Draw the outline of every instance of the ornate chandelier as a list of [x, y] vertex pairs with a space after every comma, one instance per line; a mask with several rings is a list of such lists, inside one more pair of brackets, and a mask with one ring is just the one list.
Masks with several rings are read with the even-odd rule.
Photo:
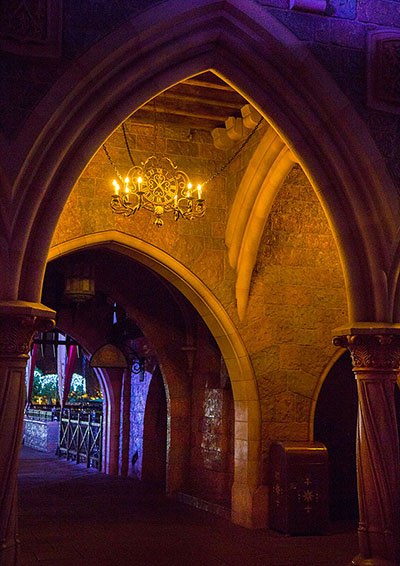
[[247, 144], [261, 124], [263, 119], [261, 116], [256, 125], [239, 147], [223, 166], [216, 171], [205, 181], [194, 188], [186, 172], [178, 168], [171, 159], [163, 155], [159, 157], [152, 155], [138, 165], [134, 163], [126, 132], [124, 122], [121, 126], [128, 156], [132, 165], [125, 177], [121, 174], [113, 161], [105, 144], [102, 146], [107, 159], [114, 170], [118, 179], [113, 181], [114, 193], [111, 198], [110, 206], [114, 213], [129, 217], [133, 215], [142, 208], [153, 213], [155, 226], [160, 227], [164, 225], [163, 214], [172, 213], [175, 220], [182, 218], [189, 220], [200, 218], [205, 215], [206, 207], [202, 188], [224, 171], [240, 153]]
[[172, 213], [176, 221], [181, 218], [192, 220], [203, 216], [206, 209], [202, 186], [200, 183], [194, 188], [186, 172], [178, 168], [171, 159], [163, 155], [159, 157], [152, 155], [138, 165], [134, 164], [127, 140], [124, 124], [122, 124], [122, 129], [128, 154], [132, 164], [125, 177], [121, 175], [113, 162], [105, 144], [103, 148], [108, 160], [115, 170], [118, 180], [113, 180], [114, 193], [111, 198], [110, 206], [114, 213], [129, 217], [133, 215], [142, 208], [155, 214], [154, 223], [158, 228], [164, 225], [163, 214]]
[[144, 162], [131, 168], [124, 179], [119, 178], [122, 185], [116, 180], [112, 181], [115, 191], [111, 199], [111, 207], [114, 213], [123, 215], [127, 217], [131, 216], [142, 208], [150, 211], [155, 215], [154, 224], [160, 228], [163, 224], [162, 214], [172, 212], [176, 221], [182, 217], [189, 220], [202, 217], [205, 212], [205, 204], [200, 183], [195, 190], [186, 173], [178, 168], [167, 156], [160, 157], [150, 156]]

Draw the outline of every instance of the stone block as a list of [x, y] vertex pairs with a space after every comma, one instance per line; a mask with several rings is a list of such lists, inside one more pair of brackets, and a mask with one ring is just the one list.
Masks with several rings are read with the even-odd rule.
[[309, 427], [308, 422], [304, 422], [280, 423], [274, 422], [276, 423], [270, 423], [268, 428], [270, 436], [274, 440], [278, 440], [283, 441], [287, 440], [294, 441], [308, 441]]
[[398, 2], [387, 0], [360, 0], [357, 5], [357, 14], [359, 21], [371, 24], [376, 24], [390, 27], [391, 28], [400, 27], [400, 6]]
[[229, 149], [233, 147], [233, 140], [229, 137], [225, 128], [216, 128], [211, 132], [215, 148], [221, 150], [225, 150]]
[[232, 140], [235, 141], [241, 140], [245, 134], [245, 130], [243, 126], [243, 120], [240, 118], [236, 118], [232, 116], [225, 121], [225, 125], [227, 132], [228, 137]]
[[199, 149], [197, 144], [192, 144], [194, 143], [168, 139], [166, 141], [166, 151], [168, 155], [179, 156], [185, 156], [198, 157], [199, 153]]
[[331, 32], [331, 39], [332, 43], [342, 46], [354, 49], [365, 49], [366, 43], [366, 26], [357, 22], [342, 20], [332, 25]]
[[259, 112], [250, 104], [245, 104], [241, 109], [241, 113], [243, 120], [243, 124], [247, 130], [251, 130], [255, 128], [259, 122], [261, 116]]
[[293, 370], [287, 373], [287, 380], [288, 388], [291, 392], [296, 393], [310, 399], [312, 398], [315, 388], [317, 385], [320, 371], [322, 371], [322, 368], [318, 368], [316, 376], [304, 369]]
[[332, 19], [324, 19], [320, 18], [316, 23], [314, 37], [315, 41], [323, 43], [329, 43], [331, 39], [330, 37], [331, 31]]
[[295, 420], [299, 422], [310, 422], [311, 404], [311, 399], [307, 397], [300, 395], [296, 395], [296, 404], [295, 409], [296, 413], [295, 416]]
[[293, 422], [295, 419], [295, 396], [291, 393], [287, 391], [276, 396], [275, 399], [275, 409], [274, 422]]
[[251, 360], [254, 368], [257, 374], [261, 374], [266, 372], [270, 372], [279, 370], [280, 366], [280, 350], [278, 345], [274, 345], [252, 355]]
[[354, 0], [329, 0], [327, 14], [335, 16], [335, 18], [339, 18], [353, 20], [356, 18], [357, 4]]

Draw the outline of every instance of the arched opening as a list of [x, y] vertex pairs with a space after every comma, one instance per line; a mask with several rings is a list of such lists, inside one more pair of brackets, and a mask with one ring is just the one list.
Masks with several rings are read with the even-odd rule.
[[329, 478], [330, 516], [332, 520], [356, 520], [358, 516], [358, 508], [356, 474], [356, 437], [357, 415], [357, 389], [349, 353], [344, 353], [332, 366], [327, 375], [321, 388], [317, 401], [314, 419], [314, 440], [324, 443], [328, 450], [330, 472]]
[[[22, 298], [36, 300], [40, 289], [40, 279], [56, 221], [69, 192], [85, 165], [108, 134], [134, 110], [171, 85], [209, 69], [237, 88], [276, 128], [299, 159], [321, 200], [339, 245], [347, 285], [351, 318], [366, 319], [386, 316], [387, 301], [381, 279], [387, 255], [379, 222], [374, 223], [376, 230], [364, 231], [372, 216], [383, 219], [389, 232], [394, 230], [389, 203], [384, 199], [371, 202], [368, 190], [360, 199], [364, 176], [376, 181], [375, 167], [380, 168], [373, 145], [356, 115], [328, 78], [326, 97], [321, 97], [317, 88], [322, 70], [300, 43], [266, 13], [261, 17], [256, 5], [242, 11], [235, 3], [199, 2], [189, 8], [165, 3], [171, 12], [154, 12], [154, 28], [146, 29], [140, 49], [135, 49], [138, 36], [133, 37], [126, 25], [123, 46], [119, 34], [111, 34], [98, 52], [95, 48], [88, 58], [92, 70], [89, 85], [85, 72], [71, 86], [70, 77], [64, 76], [57, 86], [75, 105], [71, 114], [69, 104], [48, 107], [54, 114], [50, 132], [45, 128], [18, 180], [27, 191], [32, 186], [45, 187], [32, 206], [35, 215], [26, 220], [27, 211], [23, 209], [17, 223], [31, 227], [29, 240], [14, 238], [15, 247], [25, 251], [24, 258], [10, 271], [22, 275], [19, 281], [9, 284], [15, 294]], [[162, 260], [155, 270], [166, 273], [198, 309], [220, 346], [230, 373], [235, 403], [235, 460], [237, 482], [233, 490], [234, 498], [247, 512], [233, 512], [245, 524], [265, 524], [265, 516], [254, 517], [254, 496], [261, 484], [260, 411], [253, 373], [246, 350], [234, 325], [210, 291], [213, 281], [200, 285], [194, 276], [177, 268], [180, 261], [152, 253], [150, 263]], [[73, 244], [101, 241], [105, 227], [98, 224], [89, 237], [79, 235]], [[148, 262], [146, 243], [134, 236], [142, 261]], [[115, 240], [125, 245], [131, 238], [118, 234]], [[259, 511], [265, 505], [265, 492], [261, 488], [260, 499]], [[28, 277], [33, 265], [37, 267], [38, 277]], [[140, 17], [135, 22], [134, 30], [140, 29]], [[156, 61], [152, 54], [156, 48], [160, 56]], [[235, 53], [235, 58], [226, 57], [226, 52]], [[46, 167], [41, 167], [43, 157], [47, 158]], [[376, 182], [378, 195], [382, 178]], [[304, 71], [299, 81], [298, 66]], [[282, 61], [282, 67], [277, 67], [276, 60]], [[344, 112], [349, 120], [341, 120]], [[325, 133], [321, 144], [321, 130]], [[110, 231], [119, 232], [114, 226]]]
[[[367, 131], [347, 101], [301, 43], [273, 18], [254, 4], [241, 8], [228, 1], [222, 9], [218, 2], [200, 0], [189, 7], [165, 3], [144, 16], [143, 28], [146, 35], [141, 44], [136, 30], [141, 29], [141, 15], [135, 17], [134, 27], [128, 22], [123, 29], [109, 35], [100, 48], [93, 48], [87, 56], [91, 70], [89, 83], [83, 60], [80, 77], [65, 75], [57, 84], [57, 92], [66, 92], [73, 103], [74, 112], [58, 103], [60, 96], [43, 100], [43, 114], [39, 111], [28, 125], [27, 144], [37, 128], [43, 132], [30, 157], [35, 167], [26, 164], [17, 181], [28, 192], [31, 184], [45, 187], [44, 193], [60, 196], [42, 200], [42, 194], [32, 195], [36, 199], [30, 211], [21, 209], [18, 225], [26, 225], [31, 235], [29, 242], [20, 242], [17, 233], [14, 240], [16, 249], [26, 249], [26, 266], [19, 262], [20, 254], [16, 255], [15, 275], [31, 273], [32, 261], [43, 268], [56, 221], [74, 181], [104, 139], [104, 132], [110, 132], [131, 112], [171, 85], [205, 70], [212, 69], [246, 96], [270, 121], [295, 153], [320, 197], [338, 242], [347, 283], [350, 313], [355, 320], [373, 320], [377, 316], [386, 319], [387, 297], [382, 295], [384, 287], [381, 280], [382, 264], [388, 261], [382, 222], [388, 234], [396, 231], [391, 204], [381, 186], [392, 186]], [[40, 278], [23, 277], [18, 294], [28, 300], [38, 297], [41, 282]], [[359, 197], [368, 177], [376, 188]], [[47, 131], [43, 126], [49, 112], [55, 113]], [[373, 230], [364, 231], [362, 226], [371, 225], [372, 210], [376, 219]], [[153, 27], [148, 29], [148, 17], [151, 12]], [[324, 97], [319, 90], [321, 83], [325, 86]], [[371, 195], [383, 193], [371, 203]], [[97, 61], [100, 75], [96, 81]], [[227, 52], [235, 54], [235, 58], [227, 57]], [[41, 167], [44, 158], [48, 167]], [[152, 57], [155, 48], [159, 56]], [[276, 60], [283, 62], [278, 69]], [[35, 219], [27, 216], [38, 213]]]
[[[224, 353], [217, 344], [221, 335], [213, 338], [204, 322], [208, 317], [197, 296], [196, 307], [202, 306], [202, 318], [179, 291], [149, 268], [156, 268], [161, 276], [167, 274], [171, 282], [172, 268], [182, 271], [182, 266], [172, 264], [169, 257], [163, 271], [150, 255], [163, 259], [160, 252], [142, 244], [141, 252], [126, 247], [131, 242], [125, 235], [123, 247], [116, 242], [110, 243], [110, 234], [106, 234], [102, 246], [96, 235], [97, 246], [89, 247], [86, 238], [80, 253], [79, 242], [74, 242], [68, 254], [60, 254], [50, 262], [46, 281], [62, 281], [64, 267], [84, 256], [87, 263], [94, 266], [96, 294], [91, 305], [89, 302], [71, 310], [70, 305], [53, 305], [57, 310], [60, 322], [82, 340], [91, 345], [90, 351], [94, 352], [103, 343], [123, 336], [125, 341], [128, 327], [112, 321], [114, 300], [123, 308], [138, 334], [132, 333], [132, 347], [138, 352], [138, 361], [145, 363], [141, 370], [132, 369], [129, 400], [124, 392], [126, 377], [120, 372], [108, 370], [108, 386], [112, 394], [112, 400], [108, 408], [110, 435], [107, 458], [110, 471], [121, 470], [121, 459], [128, 457], [128, 473], [144, 480], [166, 485], [167, 493], [189, 495], [193, 501], [202, 500], [225, 507], [228, 516], [232, 498], [232, 512], [245, 512], [231, 494], [234, 480], [234, 405], [232, 393], [238, 386], [230, 380], [240, 380], [239, 368], [224, 344]], [[193, 292], [183, 286], [180, 277], [181, 288], [193, 298]], [[122, 446], [129, 443], [129, 448], [125, 457]], [[247, 462], [239, 460], [235, 465], [240, 468]], [[192, 274], [189, 279], [197, 286]], [[247, 387], [251, 384], [246, 380], [243, 386]], [[59, 297], [60, 290], [53, 289]], [[123, 407], [130, 402], [128, 410]], [[219, 323], [224, 321], [219, 314]], [[122, 349], [121, 341], [117, 345]]]
[[[330, 516], [333, 521], [354, 521], [358, 519], [357, 475], [356, 468], [356, 437], [358, 406], [357, 383], [353, 372], [350, 354], [346, 351], [333, 363], [326, 376], [319, 392], [314, 415], [314, 439], [324, 443], [328, 449], [329, 465], [330, 470], [329, 479]], [[397, 416], [397, 423], [399, 429], [400, 401], [400, 393], [398, 385], [394, 390]]]

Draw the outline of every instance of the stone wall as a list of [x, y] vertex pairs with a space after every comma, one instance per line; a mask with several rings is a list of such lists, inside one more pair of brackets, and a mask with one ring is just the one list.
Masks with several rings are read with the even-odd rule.
[[[311, 403], [321, 376], [336, 350], [331, 343], [331, 330], [348, 320], [344, 283], [336, 246], [322, 207], [301, 168], [295, 165], [278, 194], [266, 226], [253, 276], [246, 320], [239, 322], [234, 295], [235, 272], [229, 265], [224, 239], [224, 230], [231, 205], [251, 155], [263, 133], [262, 128], [241, 154], [230, 166], [226, 177], [220, 176], [206, 187], [207, 212], [203, 219], [190, 222], [165, 218], [165, 225], [160, 229], [153, 225], [151, 215], [141, 210], [134, 218], [124, 218], [114, 215], [109, 208], [113, 171], [102, 150], [97, 153], [87, 167], [71, 194], [58, 225], [52, 244], [58, 244], [69, 239], [107, 229], [119, 230], [145, 240], [176, 258], [195, 273], [215, 294], [238, 327], [252, 361], [260, 394], [263, 425], [263, 450], [266, 455], [271, 440], [308, 440], [311, 420]], [[204, 171], [208, 173], [232, 155], [214, 149], [210, 135], [203, 131], [192, 132], [189, 140], [187, 129], [177, 126], [162, 127], [155, 138], [153, 128], [131, 122], [128, 132], [137, 159], [144, 158], [153, 150], [155, 140], [159, 147], [168, 149], [168, 154], [182, 167], [200, 176]], [[107, 147], [121, 172], [129, 167], [120, 130], [107, 140]], [[211, 395], [216, 386], [199, 385], [195, 406], [207, 409], [206, 395]], [[200, 437], [207, 428], [205, 411], [196, 417], [204, 421], [193, 425]], [[205, 454], [194, 457], [195, 467]], [[199, 450], [204, 439], [198, 442], [195, 452]]]
[[[175, 222], [172, 215], [165, 215], [165, 226], [160, 229], [154, 226], [152, 216], [142, 211], [129, 219], [111, 213], [110, 200], [113, 192], [112, 181], [116, 175], [101, 148], [87, 166], [74, 188], [65, 206], [54, 235], [52, 245], [56, 245], [69, 239], [106, 230], [116, 230], [139, 237], [170, 254], [183, 263], [214, 289], [218, 296], [218, 290], [225, 279], [225, 260], [224, 227], [226, 222], [227, 204], [224, 179], [220, 176], [205, 186], [204, 192], [207, 204], [207, 213], [205, 219], [190, 222], [183, 220]], [[177, 126], [160, 126], [155, 136], [153, 127], [132, 122], [127, 128], [128, 137], [136, 162], [145, 159], [154, 153], [155, 144], [160, 151], [168, 150], [168, 157], [187, 172], [195, 183], [207, 180], [217, 168], [226, 162], [226, 152], [215, 149], [209, 132]], [[108, 140], [106, 146], [119, 171], [124, 177], [130, 166], [121, 129], [118, 129]]]
[[233, 480], [233, 439], [234, 419], [233, 400], [231, 387], [219, 349], [203, 325], [198, 325], [197, 346], [192, 383], [191, 449], [190, 468], [187, 486], [187, 492], [201, 499], [213, 502], [226, 507], [230, 507], [230, 499]]
[[27, 418], [24, 418], [23, 445], [44, 452], [55, 454], [57, 449], [59, 438], [59, 422], [39, 421]]
[[[57, 80], [79, 56], [129, 19], [146, 9], [161, 3], [155, 0], [144, 0], [140, 2], [92, 0], [84, 0], [78, 4], [71, 0], [56, 0], [53, 5], [60, 4], [62, 15], [55, 21], [49, 20], [50, 29], [46, 30], [48, 24], [44, 2], [36, 2], [24, 26], [18, 26], [15, 21], [22, 2], [15, 2], [0, 10], [0, 48], [2, 52], [2, 65], [0, 71], [3, 87], [0, 94], [0, 131], [9, 139], [15, 138], [28, 116]], [[396, 182], [400, 184], [399, 157], [399, 102], [398, 97], [393, 113], [382, 112], [373, 104], [367, 104], [368, 94], [367, 76], [374, 73], [367, 64], [369, 47], [369, 35], [375, 31], [400, 28], [400, 9], [398, 3], [390, 0], [342, 0], [290, 2], [286, 0], [259, 0], [258, 4], [285, 25], [293, 34], [307, 45], [322, 65], [331, 75], [368, 123], [371, 132], [386, 160]], [[44, 38], [52, 34], [57, 34], [59, 44], [55, 52], [51, 51], [43, 56], [34, 57], [34, 48], [45, 44]], [[388, 71], [384, 80], [389, 81], [388, 89], [395, 84], [398, 71], [396, 60], [388, 54], [384, 63]], [[37, 37], [37, 29], [43, 29], [43, 37]], [[10, 37], [10, 22], [12, 22], [12, 41]], [[51, 30], [52, 25], [61, 27]], [[17, 36], [20, 27], [21, 37]], [[315, 11], [316, 4], [320, 9]]]
[[263, 236], [253, 277], [246, 322], [241, 329], [243, 337], [250, 352], [257, 378], [262, 410], [264, 452], [268, 450], [270, 440], [309, 440], [309, 427], [311, 416], [311, 403], [319, 380], [335, 351], [331, 343], [331, 330], [348, 320], [344, 282], [336, 246], [322, 208], [315, 194], [301, 169], [296, 166], [288, 176], [274, 204]]

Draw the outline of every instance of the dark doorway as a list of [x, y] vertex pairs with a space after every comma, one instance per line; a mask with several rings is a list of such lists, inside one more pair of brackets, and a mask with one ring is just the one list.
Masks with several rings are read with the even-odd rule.
[[314, 436], [316, 441], [324, 442], [328, 450], [330, 473], [330, 520], [353, 520], [358, 518], [358, 508], [356, 474], [356, 437], [357, 415], [357, 388], [349, 353], [346, 352], [338, 359], [329, 372], [321, 389], [316, 408], [314, 424]]
[[[314, 437], [316, 441], [324, 442], [328, 450], [330, 471], [330, 520], [353, 520], [358, 518], [358, 508], [356, 466], [356, 436], [358, 401], [356, 380], [352, 368], [350, 354], [346, 351], [337, 361], [330, 370], [321, 389], [316, 408], [314, 424]], [[394, 392], [398, 427], [400, 430], [400, 388], [396, 386]]]

